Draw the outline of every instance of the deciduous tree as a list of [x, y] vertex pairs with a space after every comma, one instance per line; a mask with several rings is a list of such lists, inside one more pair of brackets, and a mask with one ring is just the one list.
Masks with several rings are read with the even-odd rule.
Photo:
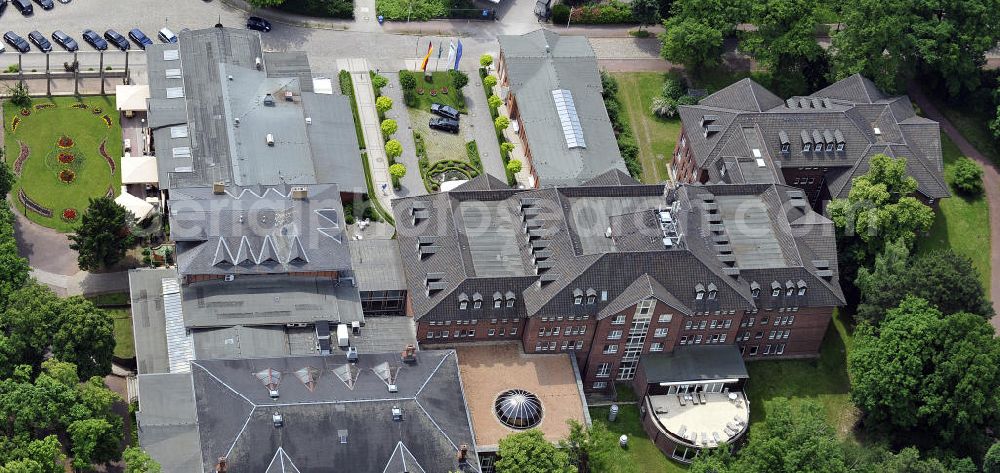
[[599, 422], [593, 423], [592, 427], [587, 428], [574, 420], [569, 420], [570, 431], [566, 439], [560, 440], [559, 447], [568, 454], [570, 463], [580, 472], [603, 472], [612, 470], [612, 451], [616, 446], [617, 439], [609, 432], [604, 424]]
[[252, 7], [259, 8], [264, 8], [277, 6], [283, 4], [286, 0], [246, 0]]
[[393, 104], [392, 99], [386, 96], [381, 96], [376, 99], [376, 109], [380, 115], [383, 114], [392, 108]]
[[483, 78], [483, 83], [486, 88], [491, 89], [497, 84], [497, 80], [496, 76], [492, 75], [487, 75], [487, 76]]
[[1000, 442], [994, 442], [987, 451], [983, 463], [983, 473], [1000, 473]]
[[123, 459], [125, 463], [125, 473], [161, 473], [161, 466], [144, 451], [140, 448], [135, 446], [131, 446], [126, 448], [123, 454]]
[[509, 127], [510, 123], [510, 118], [501, 115], [496, 118], [495, 122], [495, 126], [498, 130], [502, 131]]
[[113, 332], [113, 320], [109, 314], [82, 297], [76, 296], [61, 301], [61, 323], [52, 337], [52, 351], [58, 358], [75, 364], [81, 378], [85, 379], [94, 376], [104, 376], [110, 373], [115, 342]]
[[995, 424], [1000, 417], [1000, 392], [994, 388], [1000, 384], [1000, 341], [994, 338], [993, 327], [981, 316], [963, 313], [943, 317], [940, 311], [922, 299], [908, 297], [897, 308], [889, 311], [879, 327], [863, 324], [857, 330], [854, 345], [848, 356], [848, 370], [852, 381], [851, 400], [865, 414], [865, 424], [875, 429], [881, 429], [897, 439], [920, 441], [927, 446], [949, 445], [957, 451], [968, 451], [986, 446], [985, 429]]
[[495, 109], [501, 106], [502, 104], [502, 99], [498, 96], [494, 94], [488, 97], [488, 104], [491, 108]]
[[479, 60], [481, 68], [487, 68], [491, 66], [493, 62], [493, 58], [492, 55], [488, 54], [484, 54], [480, 56], [480, 60]]
[[387, 137], [395, 134], [398, 129], [398, 125], [396, 121], [392, 119], [386, 119], [381, 122], [380, 128], [381, 127], [382, 134]]
[[130, 229], [134, 226], [135, 218], [131, 213], [108, 197], [91, 198], [87, 211], [81, 216], [81, 223], [74, 234], [68, 238], [72, 241], [70, 248], [78, 252], [78, 266], [83, 270], [91, 270], [109, 267], [119, 262], [125, 255], [126, 251], [135, 245], [135, 238]]
[[973, 160], [967, 157], [960, 157], [954, 164], [953, 168], [952, 185], [960, 192], [968, 196], [977, 196], [983, 193], [983, 170], [981, 166]]
[[508, 161], [506, 168], [511, 172], [515, 174], [521, 171], [523, 166], [521, 161], [517, 159], [512, 159]]
[[[16, 180], [16, 177], [8, 164], [0, 159], [0, 199], [4, 199], [7, 194], [9, 194]], [[0, 150], [0, 158], [3, 158], [3, 152]], [[6, 206], [6, 203], [2, 204]]]
[[704, 67], [716, 64], [721, 56], [724, 36], [722, 31], [696, 19], [675, 20], [672, 18], [665, 23], [666, 30], [661, 36], [661, 55], [668, 61], [679, 64], [693, 71], [701, 71]]
[[387, 156], [392, 159], [399, 157], [402, 153], [402, 146], [400, 142], [396, 139], [392, 139], [385, 143], [385, 152]]
[[450, 70], [449, 73], [452, 85], [455, 89], [459, 91], [467, 85], [469, 81], [468, 75], [466, 73], [459, 70]]
[[541, 432], [535, 428], [527, 431], [512, 434], [500, 440], [498, 454], [499, 458], [495, 464], [496, 472], [501, 473], [573, 473], [577, 471], [570, 463], [567, 453], [546, 440]]
[[[818, 85], [807, 79], [804, 74], [810, 64], [826, 63], [824, 50], [817, 41], [816, 34], [817, 20], [815, 14], [816, 2], [809, 0], [766, 0], [752, 3], [750, 22], [756, 27], [742, 38], [741, 49], [753, 56], [761, 66], [770, 72], [777, 93], [782, 96], [805, 93], [812, 90]], [[825, 75], [825, 71], [820, 71], [820, 75]]]
[[27, 260], [19, 256], [13, 226], [14, 217], [5, 198], [0, 198], [0, 313], [7, 305], [8, 298], [14, 291], [25, 286], [27, 282], [30, 269]]
[[91, 471], [94, 464], [101, 464], [116, 459], [118, 443], [121, 439], [121, 431], [116, 432], [112, 425], [103, 419], [87, 419], [73, 422], [66, 428], [72, 443], [73, 463], [75, 469]]
[[405, 176], [407, 171], [406, 167], [400, 163], [393, 163], [389, 168], [389, 172], [392, 177], [399, 179]]
[[660, 15], [659, 11], [660, 7], [660, 0], [632, 0], [630, 6], [633, 19], [640, 23], [640, 29], [645, 26], [656, 23], [660, 20]]

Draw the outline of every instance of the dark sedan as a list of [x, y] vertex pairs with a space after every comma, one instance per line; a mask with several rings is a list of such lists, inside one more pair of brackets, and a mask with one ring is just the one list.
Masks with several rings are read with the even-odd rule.
[[98, 50], [104, 51], [108, 48], [108, 43], [96, 32], [92, 30], [88, 29], [82, 32], [82, 36], [84, 40], [93, 47]]
[[121, 50], [125, 51], [129, 49], [130, 45], [127, 39], [119, 33], [112, 29], [108, 29], [104, 34], [104, 37], [109, 43], [113, 44]]
[[4, 41], [17, 50], [21, 53], [26, 53], [30, 50], [30, 46], [28, 42], [23, 38], [18, 35], [12, 31], [8, 31], [3, 35]]
[[447, 118], [431, 118], [429, 121], [429, 128], [455, 133], [459, 133], [459, 122], [455, 120]]
[[130, 30], [128, 34], [129, 38], [134, 42], [142, 49], [146, 49], [146, 47], [153, 44], [153, 41], [138, 28], [133, 28], [135, 29]]
[[29, 0], [12, 0], [13, 5], [25, 16], [31, 15], [33, 12], [33, 6]]
[[254, 16], [252, 16], [247, 18], [246, 28], [263, 32], [268, 32], [272, 29], [270, 22], [262, 18]]
[[431, 112], [436, 115], [454, 120], [459, 120], [459, 112], [455, 108], [445, 105], [437, 103], [433, 103], [431, 106]]
[[29, 33], [28, 38], [40, 51], [44, 53], [48, 53], [52, 51], [52, 45], [48, 40], [43, 34], [36, 30]]
[[79, 47], [78, 43], [71, 37], [62, 31], [58, 30], [52, 33], [52, 37], [53, 41], [68, 51], [73, 52], [77, 51]]
[[54, 4], [52, 0], [35, 0], [36, 3], [44, 10], [50, 10], [54, 8]]

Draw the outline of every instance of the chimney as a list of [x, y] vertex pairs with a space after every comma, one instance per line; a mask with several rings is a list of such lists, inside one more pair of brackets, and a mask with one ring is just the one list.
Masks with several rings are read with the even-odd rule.
[[219, 457], [216, 467], [216, 472], [219, 473], [226, 473], [227, 471], [227, 461], [226, 457]]
[[291, 188], [291, 195], [292, 199], [297, 200], [306, 200], [308, 196], [308, 188], [304, 186], [295, 186]]
[[468, 450], [468, 444], [461, 444], [458, 451], [457, 455], [457, 459], [459, 463], [463, 463], [467, 462]]
[[216, 195], [221, 195], [225, 193], [225, 185], [222, 181], [217, 181], [213, 183], [213, 193]]
[[412, 362], [416, 361], [415, 354], [415, 348], [413, 344], [408, 344], [405, 348], [403, 352], [401, 357], [403, 362]]

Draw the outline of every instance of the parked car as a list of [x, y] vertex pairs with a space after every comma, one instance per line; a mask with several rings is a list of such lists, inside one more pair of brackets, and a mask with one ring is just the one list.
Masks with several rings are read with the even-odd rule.
[[162, 28], [158, 33], [158, 37], [162, 42], [167, 43], [176, 43], [178, 39], [176, 35], [168, 28]]
[[148, 46], [153, 44], [153, 41], [138, 28], [135, 28], [129, 31], [128, 35], [141, 49], [145, 49]]
[[453, 107], [437, 103], [433, 103], [431, 106], [431, 112], [436, 115], [454, 120], [459, 120], [459, 112]]
[[130, 45], [127, 39], [119, 33], [112, 29], [108, 29], [104, 34], [104, 37], [109, 43], [113, 44], [121, 50], [125, 51], [129, 49]]
[[8, 31], [3, 35], [4, 41], [16, 49], [21, 53], [26, 53], [30, 50], [30, 46], [28, 42], [23, 38], [18, 35], [12, 31]]
[[0, 0], [0, 17], [6, 9], [8, 5], [8, 0]]
[[459, 122], [455, 120], [447, 118], [431, 118], [428, 124], [430, 128], [455, 133], [459, 133]]
[[266, 32], [270, 31], [272, 27], [271, 26], [270, 22], [262, 18], [254, 16], [250, 16], [247, 20], [246, 26], [248, 29]]
[[33, 12], [33, 6], [29, 0], [11, 0], [14, 6], [25, 16], [31, 15]]
[[77, 51], [79, 47], [78, 43], [71, 37], [62, 31], [58, 30], [52, 33], [52, 37], [53, 41], [68, 51], [73, 52]]
[[82, 36], [84, 40], [93, 47], [98, 50], [102, 51], [108, 49], [108, 44], [97, 32], [87, 29], [82, 32]]
[[43, 34], [36, 30], [29, 33], [28, 36], [29, 40], [43, 53], [48, 53], [52, 51], [52, 45], [48, 40]]
[[44, 10], [50, 10], [54, 8], [54, 4], [52, 0], [35, 0], [36, 3]]

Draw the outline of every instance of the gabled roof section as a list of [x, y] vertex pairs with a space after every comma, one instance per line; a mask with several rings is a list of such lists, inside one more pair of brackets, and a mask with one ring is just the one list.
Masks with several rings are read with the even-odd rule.
[[502, 190], [511, 188], [507, 184], [488, 173], [483, 173], [479, 175], [453, 189], [453, 191], [471, 191], [494, 190]]
[[673, 295], [656, 280], [647, 274], [643, 274], [630, 285], [616, 298], [598, 313], [598, 320], [603, 319], [635, 304], [639, 301], [652, 297], [670, 306], [685, 315], [690, 315], [694, 312]]
[[749, 78], [745, 78], [726, 87], [700, 100], [699, 104], [705, 106], [732, 110], [752, 112], [761, 112], [784, 105], [784, 101], [758, 83]]
[[619, 169], [612, 169], [591, 179], [581, 184], [583, 186], [604, 186], [627, 185], [640, 185], [640, 183], [627, 173]]
[[887, 98], [878, 88], [873, 82], [860, 74], [854, 74], [812, 94], [811, 97], [823, 97], [842, 100], [857, 103], [863, 103], [872, 104], [886, 99]]
[[385, 466], [384, 473], [393, 472], [427, 473], [403, 442], [399, 442], [392, 455]]
[[265, 473], [301, 473], [289, 457], [282, 447], [278, 447], [272, 460], [265, 471]]

